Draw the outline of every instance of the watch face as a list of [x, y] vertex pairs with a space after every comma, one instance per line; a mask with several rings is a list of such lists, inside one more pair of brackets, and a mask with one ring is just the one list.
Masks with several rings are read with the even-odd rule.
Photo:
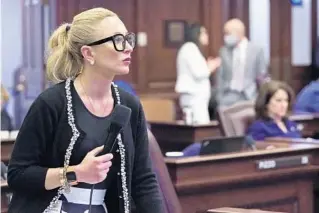
[[72, 182], [77, 181], [76, 175], [74, 171], [71, 171], [66, 173], [66, 178], [68, 182]]

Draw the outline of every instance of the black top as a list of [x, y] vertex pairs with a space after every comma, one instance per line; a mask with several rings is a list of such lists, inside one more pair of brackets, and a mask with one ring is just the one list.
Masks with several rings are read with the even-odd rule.
[[[73, 96], [74, 100], [75, 118], [79, 127], [85, 134], [81, 143], [73, 153], [70, 162], [71, 165], [75, 165], [80, 164], [88, 152], [99, 146], [103, 146], [108, 134], [108, 129], [110, 125], [110, 115], [105, 117], [99, 117], [93, 114], [87, 109], [74, 87], [72, 87]], [[107, 185], [109, 184], [111, 179], [113, 179], [114, 175], [114, 167], [111, 167], [106, 180], [100, 183], [94, 185], [94, 189], [107, 189]], [[86, 188], [92, 188], [92, 184], [80, 183], [73, 187]], [[112, 154], [117, 154], [116, 152]]]
[[[9, 186], [13, 191], [13, 196], [9, 208], [8, 213], [38, 213], [43, 212], [57, 192], [57, 188], [49, 191], [45, 189], [45, 179], [48, 168], [53, 168], [62, 167], [64, 162], [64, 157], [72, 135], [72, 130], [68, 123], [67, 104], [65, 82], [62, 82], [53, 86], [42, 93], [34, 102], [27, 113], [16, 140], [9, 165], [8, 176], [8, 182]], [[130, 122], [124, 129], [122, 137], [126, 152], [126, 177], [129, 197], [133, 199], [138, 213], [159, 213], [163, 212], [162, 198], [160, 194], [155, 174], [153, 171], [149, 154], [147, 130], [143, 109], [138, 99], [119, 88], [121, 103], [132, 110]], [[124, 203], [122, 198], [121, 179], [121, 175], [116, 175], [116, 179], [109, 187], [105, 202], [109, 212], [124, 212]], [[74, 145], [74, 150], [78, 149], [79, 144], [81, 144], [86, 134], [79, 127], [77, 120], [75, 120], [75, 124], [80, 132], [80, 136]], [[120, 172], [120, 166], [113, 163], [112, 167], [117, 168], [117, 173]], [[72, 97], [74, 97], [73, 83], [71, 91]], [[114, 100], [116, 100], [114, 89], [112, 87]]]

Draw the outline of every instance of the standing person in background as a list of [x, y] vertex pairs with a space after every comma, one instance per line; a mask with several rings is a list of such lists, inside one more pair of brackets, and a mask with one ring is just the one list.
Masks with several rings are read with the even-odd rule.
[[[49, 40], [49, 53], [47, 61], [47, 73], [49, 78], [57, 83], [39, 95], [30, 108], [24, 120], [15, 143], [8, 169], [8, 185], [13, 190], [13, 194], [8, 213], [58, 213], [62, 212], [71, 213], [129, 213], [133, 211], [132, 204], [136, 205], [136, 212], [143, 213], [163, 213], [163, 205], [161, 196], [149, 154], [147, 128], [143, 110], [141, 104], [137, 98], [114, 85], [112, 82], [115, 76], [128, 74], [131, 60], [131, 55], [135, 46], [135, 34], [128, 31], [124, 24], [114, 12], [103, 8], [94, 8], [83, 12], [75, 16], [71, 24], [64, 24], [54, 31]], [[104, 145], [108, 140], [115, 105], [123, 105], [131, 109], [130, 122], [116, 138], [113, 153], [101, 153]]]
[[249, 41], [245, 35], [245, 25], [238, 19], [231, 19], [224, 25], [224, 42], [225, 44], [220, 50], [221, 65], [217, 73], [217, 101], [219, 106], [229, 106], [239, 101], [254, 100], [258, 93], [258, 83], [267, 77], [267, 66], [262, 48], [256, 46]]
[[208, 107], [211, 91], [210, 76], [220, 65], [220, 58], [210, 58], [206, 60], [201, 51], [201, 46], [208, 46], [208, 35], [206, 29], [202, 26], [198, 24], [192, 24], [187, 28], [185, 36], [186, 37], [186, 41], [179, 50], [177, 56], [177, 79], [175, 87], [175, 91], [179, 94], [179, 104], [183, 111], [190, 110], [192, 115], [192, 122], [202, 124], [210, 122]]
[[13, 130], [12, 120], [8, 112], [7, 111], [6, 106], [9, 100], [9, 94], [3, 85], [2, 83], [1, 85], [1, 105], [0, 103], [1, 111], [1, 130], [5, 131], [9, 131]]

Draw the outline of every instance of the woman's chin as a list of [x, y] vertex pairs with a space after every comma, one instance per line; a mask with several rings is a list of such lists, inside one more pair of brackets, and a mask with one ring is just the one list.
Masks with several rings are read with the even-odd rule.
[[117, 70], [116, 75], [124, 75], [128, 74], [130, 70], [129, 71], [129, 67], [127, 67]]

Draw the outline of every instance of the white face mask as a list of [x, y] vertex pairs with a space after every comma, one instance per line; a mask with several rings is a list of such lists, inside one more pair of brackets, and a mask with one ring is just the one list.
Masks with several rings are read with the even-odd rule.
[[233, 47], [237, 44], [239, 40], [237, 36], [233, 35], [225, 35], [224, 38], [225, 45], [229, 47]]

